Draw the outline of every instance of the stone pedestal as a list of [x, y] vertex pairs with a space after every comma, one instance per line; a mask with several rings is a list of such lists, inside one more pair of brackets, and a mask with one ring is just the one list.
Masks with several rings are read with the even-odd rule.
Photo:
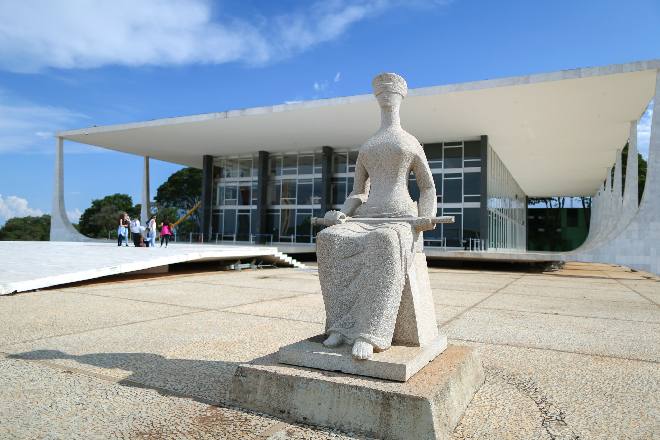
[[234, 404], [244, 408], [272, 415], [279, 418], [295, 422], [318, 425], [384, 439], [445, 439], [449, 437], [475, 393], [484, 382], [484, 372], [476, 352], [471, 347], [449, 346], [446, 350], [404, 383], [279, 364], [277, 353], [239, 366], [233, 378], [230, 397]]
[[334, 371], [389, 380], [404, 382], [428, 364], [447, 348], [447, 338], [443, 334], [423, 347], [393, 346], [384, 352], [376, 353], [369, 360], [355, 360], [351, 354], [352, 346], [346, 344], [336, 348], [328, 348], [321, 344], [326, 335], [321, 335], [280, 348], [278, 354], [278, 362], [285, 364]]

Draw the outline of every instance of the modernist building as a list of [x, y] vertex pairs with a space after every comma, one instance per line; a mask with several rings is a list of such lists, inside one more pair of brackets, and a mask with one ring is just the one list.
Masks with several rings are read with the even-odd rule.
[[[401, 108], [402, 127], [417, 137], [423, 145], [434, 176], [438, 197], [438, 215], [455, 215], [456, 223], [443, 225], [425, 234], [425, 244], [430, 247], [454, 249], [470, 244], [493, 250], [526, 250], [526, 197], [567, 196], [588, 196], [604, 191], [603, 183], [619, 152], [629, 140], [631, 124], [635, 124], [655, 95], [659, 60], [625, 64], [449, 85], [411, 89]], [[145, 190], [143, 206], [148, 202], [148, 157], [200, 168], [205, 172], [202, 199], [203, 232], [207, 240], [222, 242], [270, 242], [302, 249], [313, 249], [316, 231], [309, 220], [341, 205], [351, 190], [358, 146], [379, 128], [378, 107], [372, 95], [361, 95], [109, 126], [92, 127], [58, 133], [58, 155], [51, 239], [77, 239], [64, 213], [60, 179], [64, 139], [145, 156]], [[418, 195], [413, 174], [408, 185], [413, 199]]]

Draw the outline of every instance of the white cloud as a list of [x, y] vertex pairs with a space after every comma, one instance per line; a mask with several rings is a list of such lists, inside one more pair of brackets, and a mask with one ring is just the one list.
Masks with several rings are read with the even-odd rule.
[[652, 118], [653, 112], [653, 100], [651, 102], [642, 116], [638, 122], [637, 128], [638, 132], [638, 150], [645, 158], [649, 158], [648, 157], [651, 129]]
[[352, 24], [373, 17], [393, 7], [443, 6], [446, 1], [360, 0], [330, 0], [314, 2], [291, 12], [271, 17], [251, 17], [251, 21], [230, 16], [225, 11], [214, 8], [210, 0], [116, 0], [110, 1], [78, 0], [56, 1], [23, 0], [0, 2], [0, 68], [18, 72], [35, 72], [48, 68], [93, 68], [108, 65], [140, 66], [145, 65], [179, 65], [193, 63], [211, 63], [241, 62], [259, 64], [285, 58], [341, 36]]
[[338, 82], [341, 80], [341, 72], [337, 72], [334, 77], [333, 80], [333, 82], [337, 83]]
[[0, 90], [0, 154], [10, 152], [53, 151], [54, 141], [54, 132], [67, 128], [87, 118], [86, 116], [61, 107], [40, 105], [15, 99], [7, 94]]
[[44, 214], [40, 209], [30, 208], [27, 200], [16, 196], [3, 196], [0, 193], [0, 223], [4, 223], [8, 219], [16, 217], [35, 216], [40, 216]]
[[82, 213], [81, 209], [76, 208], [75, 209], [67, 211], [67, 215], [70, 221], [75, 224], [78, 223]]

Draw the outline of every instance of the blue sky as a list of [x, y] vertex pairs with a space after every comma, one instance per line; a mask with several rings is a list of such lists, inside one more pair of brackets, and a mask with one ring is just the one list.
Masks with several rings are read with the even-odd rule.
[[[54, 131], [274, 104], [289, 101], [369, 93], [371, 77], [382, 70], [402, 73], [411, 87], [425, 86], [660, 58], [660, 2], [656, 0], [557, 0], [553, 1], [425, 0], [228, 1], [116, 0], [111, 2], [76, 0], [57, 2], [0, 0], [0, 224], [10, 217], [49, 212], [52, 194]], [[137, 202], [140, 191], [141, 158], [67, 142], [65, 161], [66, 206], [74, 220], [93, 200], [115, 192], [129, 193]], [[152, 161], [152, 192], [178, 167], [174, 165]], [[648, 143], [648, 121], [641, 123], [640, 144]]]

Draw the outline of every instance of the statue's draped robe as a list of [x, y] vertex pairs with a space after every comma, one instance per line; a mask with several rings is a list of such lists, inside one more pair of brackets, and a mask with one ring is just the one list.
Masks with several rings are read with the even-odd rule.
[[[319, 272], [326, 312], [326, 333], [339, 332], [350, 344], [358, 337], [372, 344], [376, 350], [386, 350], [391, 344], [408, 267], [411, 263], [416, 233], [409, 222], [362, 223], [358, 221], [332, 226], [321, 231], [317, 236], [317, 253]], [[352, 217], [417, 217], [417, 204], [410, 199], [408, 191], [408, 177], [411, 170], [415, 173], [419, 185], [434, 188], [432, 176], [422, 149], [414, 137], [411, 146], [400, 146], [396, 142], [383, 145], [376, 142], [367, 142], [360, 150], [357, 162], [354, 188], [349, 198], [358, 198], [363, 202]]]

